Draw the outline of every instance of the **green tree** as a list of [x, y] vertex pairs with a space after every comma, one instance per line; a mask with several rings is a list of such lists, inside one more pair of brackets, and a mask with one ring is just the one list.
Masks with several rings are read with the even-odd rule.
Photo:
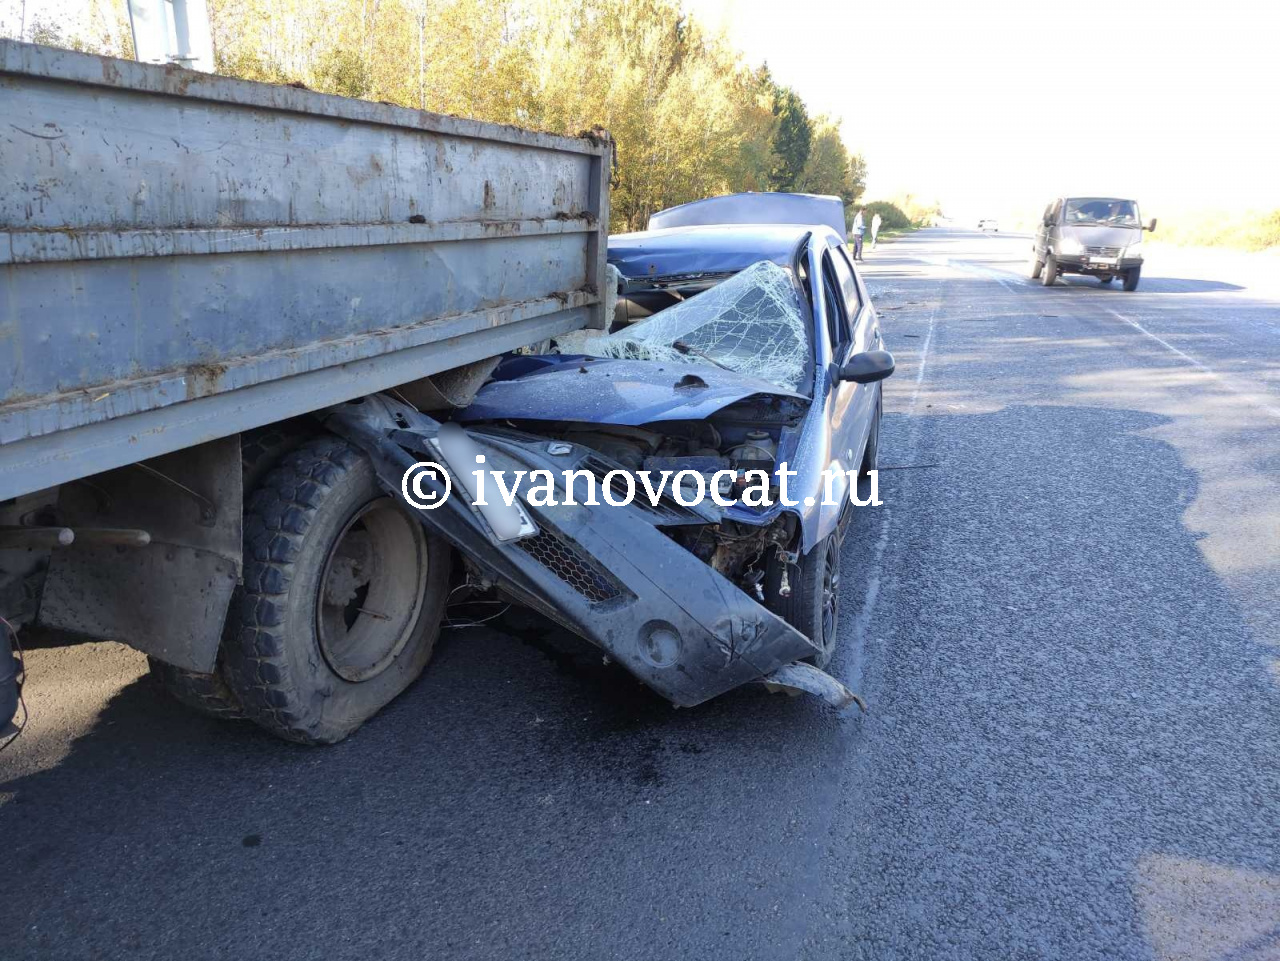
[[909, 217], [897, 206], [891, 202], [881, 201], [875, 201], [866, 204], [865, 219], [869, 227], [870, 219], [877, 213], [881, 215], [883, 229], [904, 229], [909, 228], [913, 225]]
[[774, 160], [769, 182], [773, 190], [794, 191], [800, 186], [809, 157], [813, 133], [813, 128], [804, 103], [795, 91], [788, 87], [780, 87], [775, 90], [773, 112], [778, 122], [772, 145]]
[[[861, 193], [862, 167], [850, 165], [836, 134], [824, 134], [817, 142], [807, 108], [795, 91], [775, 84], [766, 67], [751, 69], [724, 36], [710, 31], [685, 11], [682, 0], [208, 0], [218, 72], [250, 80], [302, 84], [312, 89], [572, 135], [600, 127], [612, 133], [616, 143], [616, 174], [611, 203], [613, 229], [642, 228], [654, 210], [707, 196], [748, 190], [797, 189], [810, 182], [852, 201]], [[125, 0], [88, 0], [77, 19], [37, 26], [42, 40], [101, 53], [127, 56], [128, 26]]]
[[844, 186], [840, 193], [847, 205], [851, 206], [857, 203], [865, 192], [866, 186], [867, 165], [861, 153], [849, 154]]
[[827, 117], [821, 116], [812, 121], [815, 130], [808, 159], [799, 187], [803, 192], [839, 196], [846, 204], [846, 216], [851, 221], [857, 204], [865, 189], [865, 163], [861, 155], [849, 153], [840, 134], [838, 125]]

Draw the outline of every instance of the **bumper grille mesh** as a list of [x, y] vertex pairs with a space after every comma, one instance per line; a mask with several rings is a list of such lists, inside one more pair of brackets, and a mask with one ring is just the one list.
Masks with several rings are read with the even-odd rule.
[[623, 595], [625, 589], [615, 578], [575, 544], [544, 526], [536, 536], [519, 541], [518, 546], [581, 595], [594, 603], [609, 601]]

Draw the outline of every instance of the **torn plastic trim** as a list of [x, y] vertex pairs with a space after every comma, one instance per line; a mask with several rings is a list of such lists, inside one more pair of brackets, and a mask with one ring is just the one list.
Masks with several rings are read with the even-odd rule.
[[[691, 706], [769, 674], [818, 651], [809, 639], [662, 532], [651, 515], [639, 509], [562, 503], [546, 508], [526, 506], [541, 532], [551, 532], [557, 544], [530, 550], [534, 538], [496, 544], [482, 519], [460, 498], [451, 497], [432, 510], [414, 511], [423, 525], [458, 549], [481, 575], [517, 601], [540, 612], [593, 643], [653, 690], [680, 706]], [[438, 422], [386, 397], [379, 396], [329, 409], [321, 416], [327, 427], [368, 453], [381, 486], [397, 498], [403, 473], [432, 447], [430, 440], [440, 431]], [[493, 469], [550, 470], [557, 479], [596, 452], [572, 444], [572, 456], [551, 455], [546, 440], [524, 443], [470, 431]], [[605, 571], [607, 585], [596, 577]]]
[[466, 432], [456, 424], [446, 423], [441, 425], [435, 437], [427, 442], [438, 451], [441, 464], [459, 481], [459, 485], [467, 495], [471, 508], [482, 516], [496, 541], [510, 541], [539, 534], [538, 526], [532, 521], [520, 500], [516, 499], [509, 505], [500, 498], [493, 500], [478, 495], [476, 467], [483, 462], [484, 455]]
[[855, 703], [865, 713], [868, 707], [863, 699], [829, 674], [807, 663], [796, 662], [787, 665], [761, 678], [761, 682], [770, 692], [807, 693], [817, 696], [837, 710], [842, 710]]

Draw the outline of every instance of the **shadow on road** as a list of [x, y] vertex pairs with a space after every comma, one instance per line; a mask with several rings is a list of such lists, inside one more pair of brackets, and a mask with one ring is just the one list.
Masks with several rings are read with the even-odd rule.
[[[864, 656], [864, 691], [873, 707], [843, 782], [837, 822], [848, 834], [832, 839], [825, 868], [834, 930], [811, 941], [809, 955], [876, 958], [1115, 957], [1272, 957], [1280, 948], [1280, 838], [1275, 819], [1280, 777], [1273, 755], [1280, 740], [1279, 639], [1254, 637], [1183, 519], [1199, 483], [1171, 446], [1146, 434], [1166, 419], [1134, 411], [1028, 405], [983, 414], [933, 413], [886, 422], [883, 462], [895, 463], [894, 444], [914, 430], [918, 460], [941, 466], [887, 475], [883, 496], [894, 512], [879, 598]], [[846, 552], [851, 605], [868, 573]], [[863, 541], [876, 535], [864, 514]]]
[[248, 722], [207, 721], [160, 696], [145, 677], [123, 688], [57, 767], [0, 785], [14, 796], [0, 807], [10, 885], [0, 906], [0, 957], [105, 957], [466, 958], [679, 956], [693, 942], [699, 957], [743, 958], [782, 952], [802, 939], [830, 797], [848, 729], [815, 701], [743, 689], [698, 709], [677, 711], [615, 667], [605, 667], [598, 651], [543, 622], [514, 619], [509, 637], [485, 628], [448, 632], [425, 678], [349, 740], [332, 748], [302, 748], [277, 741]]
[[[674, 711], [574, 639], [533, 622], [449, 632], [425, 678], [349, 741], [325, 750], [288, 746], [248, 725], [206, 721], [156, 696], [143, 680], [125, 687], [57, 767], [0, 785], [14, 796], [0, 807], [11, 884], [0, 906], [0, 957], [640, 958], [721, 958], [810, 957], [1147, 957], [1156, 945], [1276, 946], [1275, 932], [1251, 928], [1258, 915], [1218, 910], [1245, 897], [1266, 908], [1280, 874], [1280, 839], [1275, 828], [1280, 691], [1268, 667], [1277, 653], [1252, 637], [1182, 519], [1198, 483], [1171, 447], [1144, 434], [1162, 419], [1131, 411], [1014, 404], [991, 413], [886, 414], [883, 462], [902, 465], [907, 436], [928, 468], [886, 472], [881, 492], [892, 513], [883, 556], [875, 548], [886, 515], [860, 511], [845, 546], [844, 630], [868, 613], [860, 673], [872, 710], [865, 720], [839, 721], [812, 701], [741, 690], [694, 710]], [[873, 577], [880, 586], [875, 610], [862, 611]], [[846, 671], [858, 652], [845, 648], [836, 667]]]
[[[1187, 294], [1227, 292], [1246, 290], [1244, 286], [1220, 281], [1183, 278], [1144, 273], [1138, 290], [1142, 292], [1177, 293]], [[1077, 275], [1066, 275], [1059, 278], [1059, 285], [1066, 287], [1098, 287], [1103, 286], [1096, 278]], [[1123, 292], [1119, 279], [1109, 285], [1112, 290]]]

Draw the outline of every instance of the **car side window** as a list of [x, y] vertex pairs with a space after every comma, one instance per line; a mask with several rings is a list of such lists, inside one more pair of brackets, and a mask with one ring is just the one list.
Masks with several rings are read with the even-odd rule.
[[835, 270], [844, 298], [850, 323], [856, 323], [856, 319], [861, 307], [861, 298], [853, 270], [848, 260], [846, 251], [841, 248], [833, 248], [832, 255]]
[[832, 254], [829, 250], [823, 255], [822, 266], [822, 275], [824, 302], [829, 338], [832, 348], [833, 359], [842, 359], [851, 340], [848, 320], [844, 306], [845, 300], [833, 262]]

